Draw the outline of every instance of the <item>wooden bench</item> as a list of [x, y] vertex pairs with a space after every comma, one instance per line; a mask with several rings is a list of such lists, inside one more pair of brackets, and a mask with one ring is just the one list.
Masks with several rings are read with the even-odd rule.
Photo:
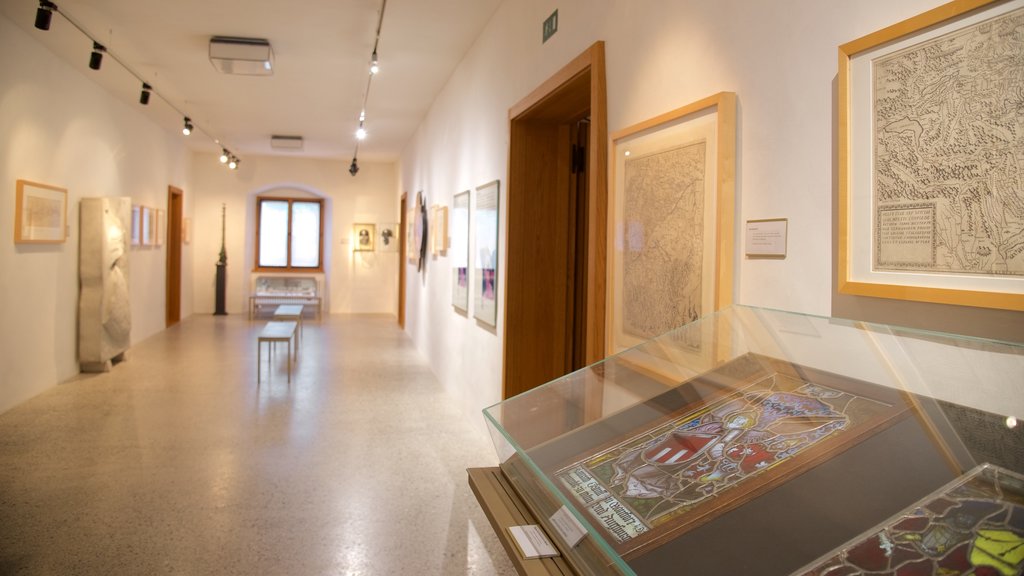
[[297, 322], [293, 321], [270, 321], [257, 336], [258, 347], [257, 366], [257, 381], [260, 382], [261, 373], [262, 347], [263, 343], [268, 343], [268, 374], [271, 374], [273, 348], [276, 342], [286, 342], [288, 347], [287, 366], [288, 381], [290, 384], [293, 350], [296, 361], [298, 351], [297, 342], [295, 342]]

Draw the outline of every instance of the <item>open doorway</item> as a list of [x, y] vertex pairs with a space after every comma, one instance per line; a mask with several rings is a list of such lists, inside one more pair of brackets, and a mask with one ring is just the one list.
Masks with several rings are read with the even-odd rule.
[[182, 246], [183, 190], [169, 185], [166, 227], [167, 242], [166, 263], [166, 328], [181, 322], [181, 288]]
[[607, 123], [603, 42], [597, 42], [510, 110], [510, 149], [507, 203], [505, 341], [503, 369], [503, 398], [508, 398], [604, 358], [605, 301], [607, 234]]

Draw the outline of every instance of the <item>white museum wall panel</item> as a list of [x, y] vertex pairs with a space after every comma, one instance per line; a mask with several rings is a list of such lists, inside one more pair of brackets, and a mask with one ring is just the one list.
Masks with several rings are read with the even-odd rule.
[[[77, 337], [79, 199], [100, 196], [130, 196], [133, 203], [166, 209], [168, 184], [184, 189], [184, 214], [189, 215], [194, 197], [188, 176], [190, 158], [180, 140], [155, 125], [131, 105], [118, 100], [48, 51], [5, 17], [0, 17], [0, 51], [8, 56], [0, 60], [0, 198], [0, 312], [5, 328], [0, 335], [0, 412], [78, 374]], [[71, 231], [63, 245], [14, 245], [13, 240], [15, 180], [24, 179], [58, 186], [68, 190], [68, 223]], [[164, 328], [166, 244], [161, 247], [131, 248], [129, 286], [132, 319], [131, 342], [136, 343]], [[183, 247], [183, 282], [191, 283], [191, 249]], [[182, 317], [192, 314], [192, 297], [187, 289], [182, 296]]]
[[357, 177], [349, 175], [347, 161], [284, 157], [244, 156], [237, 171], [226, 170], [214, 154], [195, 152], [192, 158], [193, 182], [197, 192], [192, 229], [195, 263], [193, 285], [195, 313], [212, 313], [215, 308], [215, 267], [221, 248], [221, 209], [226, 206], [225, 247], [227, 254], [227, 313], [232, 314], [246, 313], [255, 263], [256, 201], [257, 196], [324, 198], [324, 313], [397, 313], [398, 252], [380, 252], [353, 252], [353, 223], [391, 223], [398, 221], [398, 201], [394, 193], [396, 186], [396, 166], [392, 163], [361, 162]]
[[[738, 101], [734, 299], [736, 303], [830, 316], [833, 296], [834, 105], [838, 45], [945, 3], [939, 0], [843, 2], [839, 0], [790, 0], [784, 3], [735, 0], [699, 0], [683, 2], [612, 0], [521, 0], [503, 3], [442, 91], [400, 159], [398, 193], [407, 192], [411, 201], [421, 189], [430, 201], [450, 205], [453, 194], [508, 175], [508, 109], [596, 41], [605, 41], [609, 133], [724, 90], [736, 92]], [[501, 398], [504, 298], [499, 296], [497, 330], [486, 328], [452, 308], [450, 258], [430, 258], [424, 274], [407, 265], [407, 330], [429, 360], [439, 378], [470, 415]], [[788, 252], [784, 259], [748, 259], [742, 254], [744, 221], [772, 218], [788, 218]], [[499, 228], [499, 294], [504, 295], [506, 195], [502, 193]], [[542, 22], [557, 8], [559, 31], [545, 43], [541, 42]]]

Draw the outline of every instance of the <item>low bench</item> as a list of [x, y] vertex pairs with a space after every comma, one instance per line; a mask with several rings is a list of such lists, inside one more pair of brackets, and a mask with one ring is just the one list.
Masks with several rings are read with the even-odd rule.
[[318, 320], [322, 312], [322, 303], [321, 286], [319, 278], [311, 276], [255, 275], [252, 281], [252, 288], [249, 299], [249, 319], [255, 318], [264, 307], [276, 306], [291, 304], [299, 304], [312, 307]]
[[297, 342], [293, 342], [296, 338], [297, 321], [271, 321], [261, 330], [257, 337], [258, 348], [257, 365], [257, 381], [260, 383], [262, 358], [262, 345], [268, 342], [268, 375], [272, 364], [272, 356], [274, 344], [278, 342], [286, 342], [288, 347], [287, 366], [288, 381], [290, 384], [293, 350], [296, 360], [298, 351]]

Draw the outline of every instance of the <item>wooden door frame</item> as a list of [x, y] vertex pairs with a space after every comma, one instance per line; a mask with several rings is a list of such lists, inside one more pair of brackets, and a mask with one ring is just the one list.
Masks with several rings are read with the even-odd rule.
[[565, 124], [590, 114], [591, 122], [586, 167], [589, 184], [587, 218], [587, 245], [585, 357], [587, 364], [603, 359], [605, 350], [605, 331], [608, 185], [607, 154], [608, 141], [604, 43], [599, 40], [509, 110], [510, 141], [505, 240], [506, 261], [503, 354], [503, 398], [511, 397], [543, 383], [534, 381], [536, 376], [551, 369], [523, 367], [544, 362], [519, 349], [529, 339], [537, 337], [536, 332], [519, 326], [522, 311], [527, 307], [546, 303], [531, 304], [529, 299], [542, 280], [531, 276], [529, 249], [520, 247], [533, 241], [526, 237], [538, 233], [530, 229], [530, 197], [538, 198], [566, 183], [556, 173], [567, 172], [567, 153], [555, 152], [554, 158], [542, 152], [532, 151], [522, 142], [530, 137], [546, 140], [569, 135]]
[[407, 255], [406, 220], [406, 214], [408, 199], [408, 192], [402, 192], [400, 199], [400, 216], [398, 240], [399, 244], [398, 279], [399, 284], [398, 289], [398, 311], [397, 315], [400, 328], [405, 329], [406, 283], [406, 259]]
[[165, 327], [173, 326], [181, 321], [181, 288], [182, 248], [182, 223], [184, 198], [182, 189], [172, 186], [168, 186], [167, 212], [166, 223], [166, 274], [165, 297]]

